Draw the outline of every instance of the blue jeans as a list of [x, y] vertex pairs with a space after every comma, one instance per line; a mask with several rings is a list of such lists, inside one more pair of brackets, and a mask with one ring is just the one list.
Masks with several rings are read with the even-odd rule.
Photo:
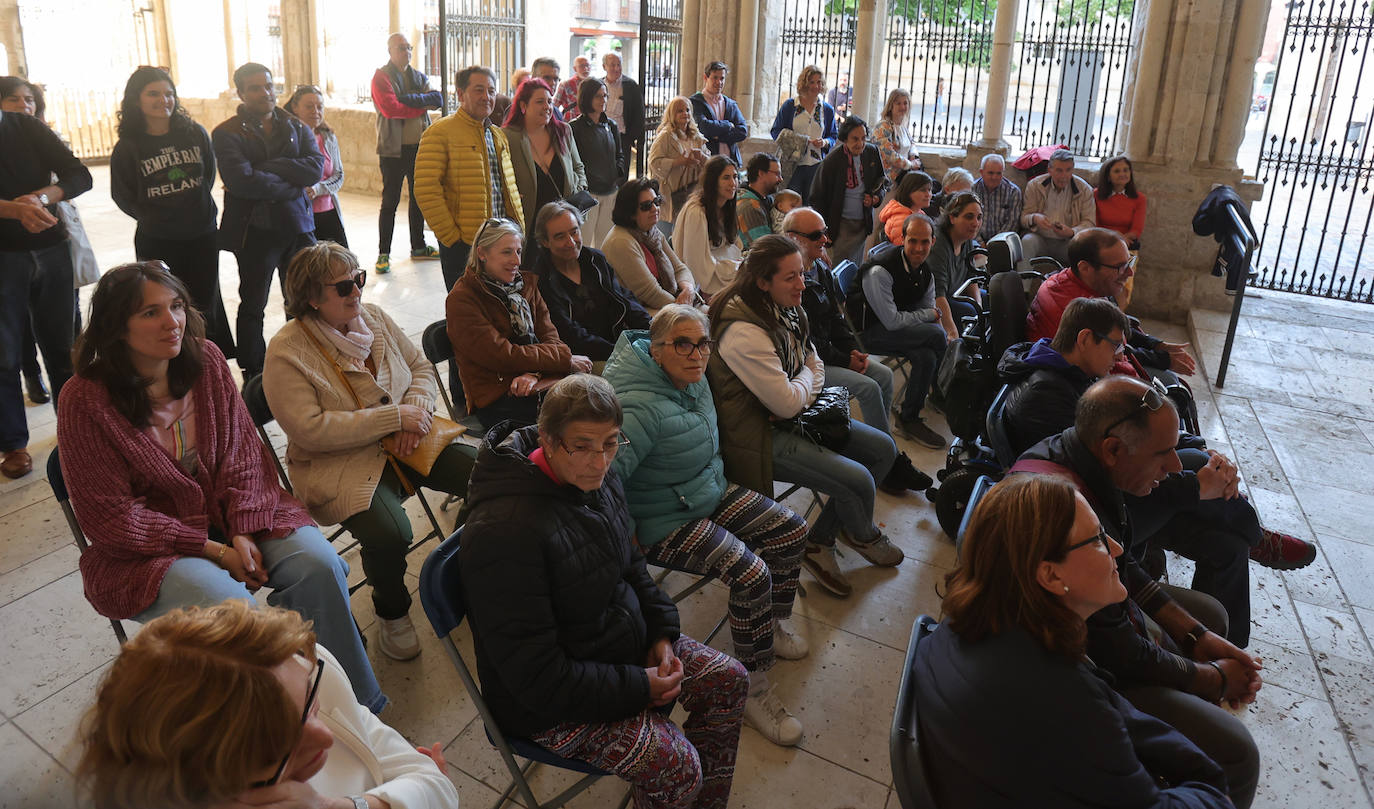
[[29, 439], [21, 380], [22, 351], [26, 325], [31, 323], [34, 336], [48, 371], [54, 409], [62, 387], [72, 375], [71, 355], [75, 326], [75, 309], [72, 304], [73, 274], [69, 241], [64, 240], [57, 245], [33, 251], [0, 251], [0, 451], [5, 452], [26, 447]]
[[867, 542], [876, 537], [879, 531], [873, 520], [876, 483], [886, 477], [897, 455], [897, 447], [890, 436], [861, 422], [851, 421], [850, 438], [841, 453], [819, 446], [804, 436], [779, 428], [773, 428], [774, 479], [789, 483], [795, 483], [830, 496], [809, 534], [811, 543], [833, 545], [837, 529], [843, 527], [856, 542]]
[[802, 205], [809, 205], [811, 188], [820, 163], [808, 165], [796, 165], [787, 187], [796, 192], [802, 197]]
[[885, 355], [901, 355], [910, 361], [909, 379], [901, 407], [901, 418], [905, 421], [918, 420], [946, 347], [946, 338], [943, 328], [936, 322], [914, 324], [892, 332], [879, 324], [870, 325], [862, 335], [865, 346], [872, 352]]
[[889, 414], [894, 394], [893, 371], [873, 357], [868, 363], [867, 369], [862, 374], [845, 367], [825, 365], [825, 376], [827, 384], [839, 385], [848, 389], [859, 405], [864, 424], [890, 434]]
[[[319, 642], [338, 659], [348, 676], [358, 702], [377, 714], [388, 704], [369, 662], [351, 611], [346, 579], [348, 567], [313, 524], [279, 539], [265, 540], [258, 544], [268, 573], [269, 605], [293, 610], [312, 622]], [[254, 600], [244, 584], [233, 579], [226, 570], [206, 558], [185, 556], [177, 559], [168, 570], [153, 604], [133, 619], [143, 624], [174, 609], [191, 606], [212, 606], [230, 599]]]

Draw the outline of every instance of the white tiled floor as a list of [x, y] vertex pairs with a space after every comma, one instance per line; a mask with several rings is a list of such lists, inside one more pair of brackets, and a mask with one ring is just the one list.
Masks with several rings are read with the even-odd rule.
[[[1374, 626], [1374, 401], [1374, 309], [1265, 293], [1247, 304], [1227, 386], [1214, 392], [1201, 376], [1194, 380], [1208, 440], [1240, 461], [1251, 496], [1268, 524], [1317, 540], [1323, 552], [1308, 570], [1281, 574], [1253, 566], [1254, 650], [1266, 659], [1266, 687], [1243, 717], [1259, 742], [1265, 766], [1256, 807], [1374, 807], [1374, 654], [1369, 643]], [[810, 636], [813, 653], [803, 661], [779, 663], [772, 676], [808, 731], [799, 749], [780, 749], [745, 730], [731, 807], [895, 807], [886, 743], [897, 679], [911, 623], [918, 614], [939, 612], [935, 587], [954, 562], [954, 553], [924, 498], [878, 495], [878, 518], [908, 558], [898, 569], [874, 569], [852, 554], [840, 561], [851, 573], [856, 593], [841, 602], [813, 588], [798, 604], [798, 622]], [[0, 484], [0, 643], [6, 653], [0, 691], [0, 807], [71, 806], [72, 733], [116, 647], [108, 622], [94, 613], [82, 598], [75, 547], [40, 470], [55, 440], [52, 409], [29, 407], [37, 471], [26, 479]], [[405, 664], [375, 656], [377, 674], [393, 701], [384, 718], [415, 742], [442, 742], [464, 806], [487, 806], [505, 784], [504, 769], [484, 737], [476, 712], [436, 640], [424, 638], [421, 658]], [[443, 316], [440, 266], [399, 258], [391, 275], [369, 278], [367, 299], [381, 304], [417, 341], [424, 326]], [[96, 168], [96, 189], [78, 201], [104, 266], [132, 259], [132, 225], [108, 200], [108, 172]], [[344, 194], [342, 204], [349, 232], [365, 266], [371, 266], [376, 198]], [[687, 631], [702, 637], [724, 610], [724, 589], [713, 584], [683, 606]], [[1221, 350], [1224, 315], [1195, 311], [1191, 330], [1210, 378]], [[603, 780], [572, 807], [614, 806], [623, 790]], [[233, 258], [221, 254], [226, 304], [232, 313], [237, 301]], [[943, 461], [940, 453], [906, 445], [917, 466], [932, 471]], [[353, 598], [358, 618], [371, 633], [371, 607], [366, 588]], [[562, 786], [567, 776], [544, 772], [535, 781], [547, 789]], [[283, 321], [275, 292], [267, 323], [269, 335]], [[1186, 340], [1183, 328], [1152, 325], [1162, 335]], [[404, 255], [406, 238], [402, 210], [395, 247]], [[411, 556], [416, 571], [429, 545]], [[417, 529], [424, 516], [414, 507]]]

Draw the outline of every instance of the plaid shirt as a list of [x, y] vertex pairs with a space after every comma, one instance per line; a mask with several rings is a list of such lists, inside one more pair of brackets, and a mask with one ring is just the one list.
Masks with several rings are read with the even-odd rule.
[[574, 75], [559, 84], [552, 100], [552, 104], [566, 116], [577, 106], [577, 93], [581, 78]]
[[505, 218], [505, 213], [503, 195], [503, 179], [500, 165], [496, 153], [492, 133], [492, 126], [484, 127], [484, 138], [492, 184], [491, 207], [493, 218]]
[[996, 189], [988, 190], [980, 177], [974, 184], [972, 191], [982, 202], [984, 218], [978, 236], [979, 241], [986, 242], [997, 234], [1009, 231], [1018, 232], [1023, 206], [1023, 198], [1021, 190], [1005, 177]]

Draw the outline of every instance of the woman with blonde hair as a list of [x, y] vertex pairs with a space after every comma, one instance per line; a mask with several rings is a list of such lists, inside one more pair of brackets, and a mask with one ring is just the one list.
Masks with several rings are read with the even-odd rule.
[[82, 757], [75, 771], [82, 790], [97, 809], [204, 809], [246, 806], [349, 806], [375, 809], [454, 809], [459, 795], [445, 773], [439, 749], [413, 748], [402, 736], [358, 704], [336, 659], [317, 642], [311, 625], [294, 612], [231, 601], [214, 607], [175, 610], [149, 623], [125, 645], [102, 680], [81, 728]]
[[913, 670], [921, 747], [936, 804], [989, 807], [1038, 806], [1077, 807], [1102, 806], [1225, 808], [1248, 808], [1254, 787], [1230, 784], [1222, 768], [1175, 728], [1134, 708], [1085, 655], [1088, 616], [1127, 597], [1116, 566], [1123, 547], [1103, 530], [1091, 506], [1071, 483], [1051, 475], [1016, 474], [993, 487], [971, 514], [958, 567], [946, 576], [942, 623], [917, 648]]
[[878, 124], [874, 128], [872, 137], [879, 150], [886, 176], [889, 182], [896, 182], [900, 174], [906, 171], [923, 169], [922, 163], [914, 148], [912, 141], [909, 117], [911, 98], [909, 91], [897, 87], [889, 93]]
[[820, 68], [814, 65], [805, 65], [800, 72], [795, 85], [796, 97], [785, 100], [778, 111], [769, 134], [778, 144], [788, 188], [797, 192], [802, 198], [802, 205], [809, 205], [811, 185], [817, 168], [824, 157], [836, 144], [838, 132], [834, 107], [821, 97], [825, 89], [825, 77]]
[[648, 159], [650, 175], [660, 183], [664, 201], [662, 207], [659, 226], [665, 235], [671, 236], [675, 214], [683, 207], [699, 184], [706, 161], [710, 156], [705, 149], [706, 139], [699, 131], [692, 116], [690, 103], [686, 97], [678, 96], [670, 100], [665, 107], [661, 122], [649, 151]]
[[474, 448], [454, 442], [441, 451], [426, 475], [388, 458], [410, 456], [431, 428], [438, 383], [431, 363], [381, 307], [361, 302], [367, 275], [352, 252], [334, 242], [318, 242], [295, 255], [285, 276], [286, 312], [291, 318], [267, 347], [262, 389], [288, 441], [287, 460], [294, 489], [320, 524], [341, 524], [358, 539], [379, 626], [379, 648], [396, 661], [413, 659], [421, 650], [409, 613], [412, 601], [405, 578], [407, 553], [414, 535], [403, 502], [417, 485], [462, 496], [476, 454]]

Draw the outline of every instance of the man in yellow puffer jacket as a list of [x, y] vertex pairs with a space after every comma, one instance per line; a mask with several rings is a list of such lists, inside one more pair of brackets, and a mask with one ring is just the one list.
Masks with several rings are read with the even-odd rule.
[[451, 289], [463, 272], [471, 244], [483, 222], [493, 216], [514, 220], [523, 230], [522, 204], [512, 167], [508, 143], [502, 129], [487, 122], [496, 97], [496, 76], [490, 68], [474, 66], [459, 71], [455, 79], [461, 106], [458, 111], [427, 128], [420, 141], [415, 165], [414, 196], [439, 243], [442, 270], [446, 289]]

